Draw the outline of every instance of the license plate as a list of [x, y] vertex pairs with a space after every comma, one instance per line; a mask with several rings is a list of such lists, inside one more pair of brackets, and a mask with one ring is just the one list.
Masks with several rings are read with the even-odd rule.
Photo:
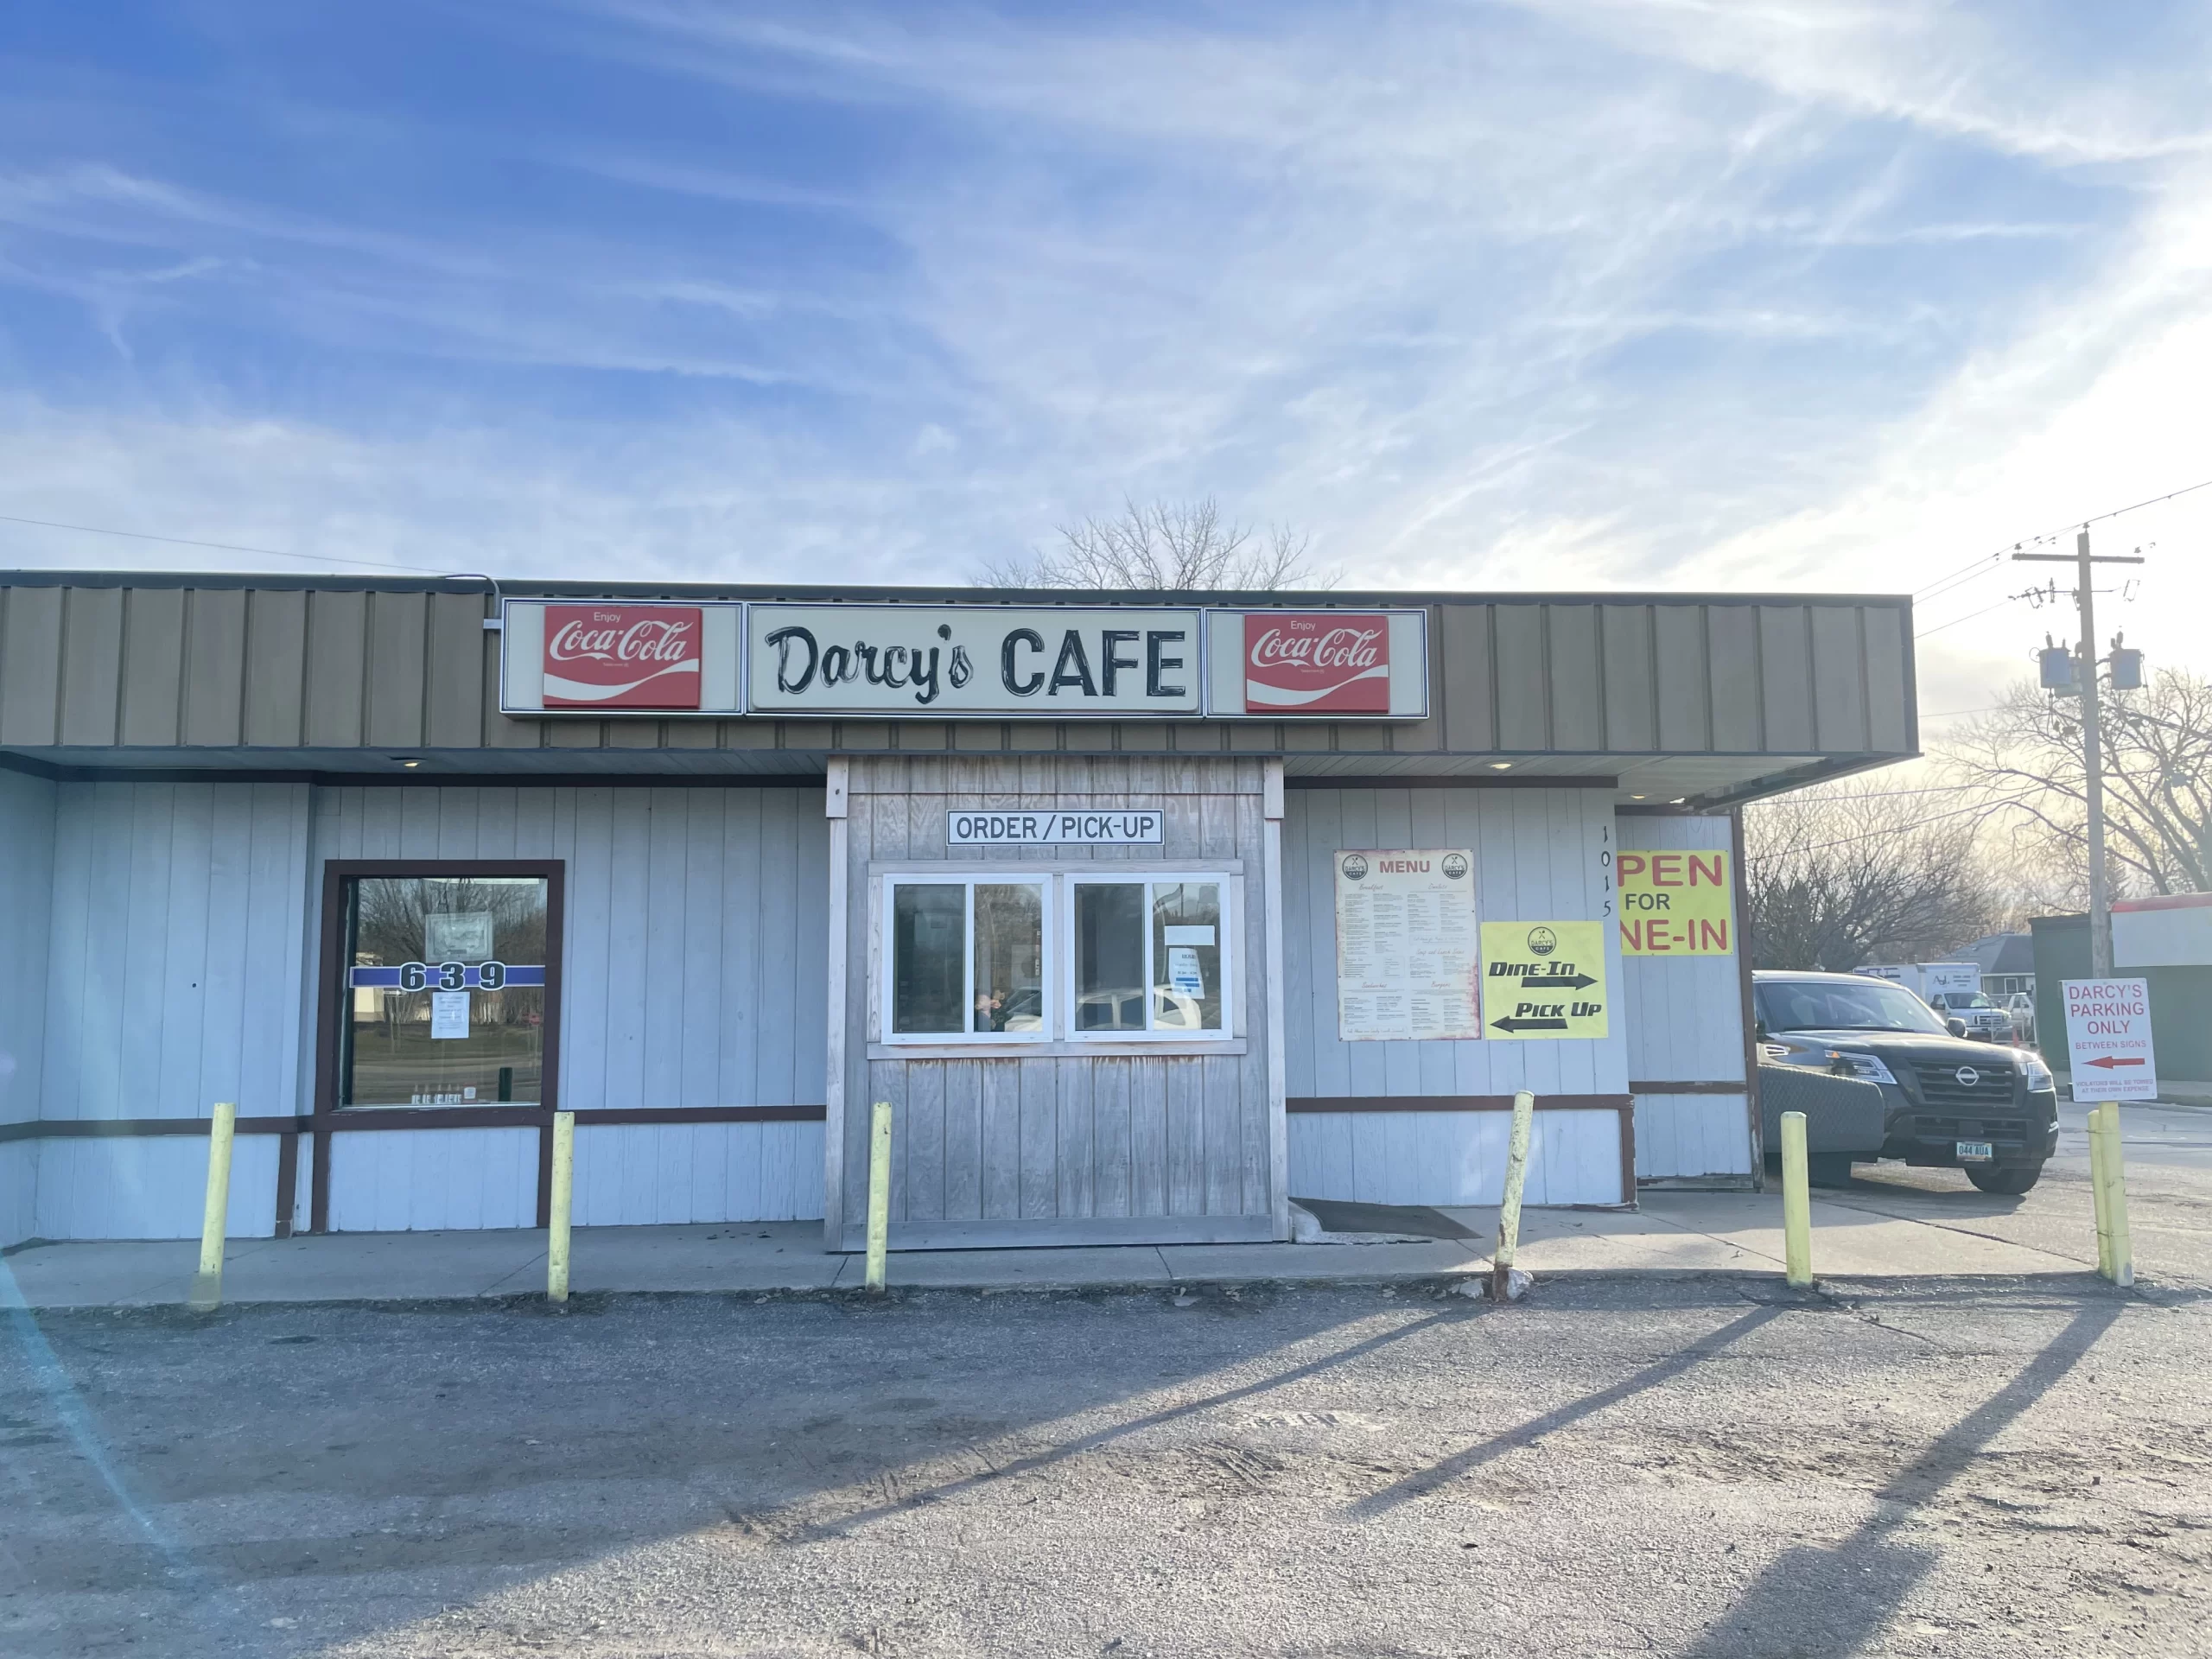
[[1960, 1141], [1955, 1143], [1957, 1158], [1962, 1161], [1990, 1161], [1993, 1160], [1994, 1153], [1993, 1143], [1983, 1141]]

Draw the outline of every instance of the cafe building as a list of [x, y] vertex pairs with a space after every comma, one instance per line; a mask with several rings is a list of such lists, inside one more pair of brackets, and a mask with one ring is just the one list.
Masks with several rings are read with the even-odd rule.
[[1536, 1096], [1531, 1203], [1624, 1207], [1644, 1185], [1751, 1185], [1762, 1164], [1746, 1038], [1741, 805], [1916, 753], [1910, 607], [1904, 598], [1795, 594], [1114, 594], [22, 571], [0, 580], [0, 1241], [196, 1236], [212, 1103], [238, 1103], [232, 1233], [530, 1228], [547, 1214], [552, 1113], [575, 1112], [579, 1225], [818, 1220], [827, 1250], [859, 1246], [872, 1103], [893, 1105], [893, 1248], [1281, 1240], [1296, 1198], [1442, 1205], [1496, 1201], [1513, 1092]]

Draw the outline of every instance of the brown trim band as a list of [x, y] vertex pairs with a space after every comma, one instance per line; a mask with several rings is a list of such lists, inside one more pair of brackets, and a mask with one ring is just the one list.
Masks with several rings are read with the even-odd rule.
[[[352, 1109], [325, 1116], [259, 1116], [238, 1118], [237, 1133], [286, 1135], [339, 1132], [454, 1129], [491, 1127], [542, 1128], [550, 1125], [552, 1111], [537, 1106], [438, 1108]], [[575, 1114], [580, 1125], [721, 1123], [752, 1122], [823, 1122], [827, 1112], [823, 1104], [583, 1109]], [[100, 1138], [207, 1135], [213, 1120], [207, 1118], [35, 1120], [0, 1124], [0, 1143], [34, 1139]]]
[[[1286, 1098], [1286, 1112], [1293, 1114], [1402, 1112], [1469, 1112], [1511, 1110], [1515, 1100], [1512, 1095], [1319, 1097], [1294, 1096]], [[1539, 1095], [1535, 1098], [1537, 1110], [1581, 1109], [1611, 1109], [1629, 1113], [1633, 1106], [1629, 1094], [1587, 1094], [1584, 1095]]]
[[[119, 1138], [160, 1136], [207, 1135], [211, 1130], [212, 1118], [79, 1119], [74, 1120], [39, 1119], [0, 1124], [0, 1143], [32, 1139]], [[238, 1117], [234, 1125], [238, 1134], [291, 1134], [304, 1127], [308, 1120], [292, 1116]]]
[[1630, 1094], [1639, 1096], [1732, 1096], [1746, 1094], [1751, 1085], [1742, 1081], [1632, 1081], [1628, 1085]]

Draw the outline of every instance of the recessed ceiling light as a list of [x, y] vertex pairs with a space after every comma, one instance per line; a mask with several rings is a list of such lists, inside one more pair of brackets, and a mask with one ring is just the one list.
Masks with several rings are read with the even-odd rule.
[[412, 757], [393, 757], [403, 767], [410, 769], [418, 767], [421, 764], [420, 759]]
[[1685, 804], [1687, 798], [1675, 798], [1668, 804]]
[[1513, 763], [1510, 762], [1496, 762], [1491, 763], [1491, 768], [1496, 770], [1503, 770], [1510, 769]]
[[1641, 794], [1636, 794], [1631, 797], [1632, 799], [1639, 801], [1644, 800], [1646, 797]]

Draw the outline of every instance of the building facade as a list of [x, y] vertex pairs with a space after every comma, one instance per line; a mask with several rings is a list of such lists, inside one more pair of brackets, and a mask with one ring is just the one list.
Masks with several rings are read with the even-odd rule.
[[0, 580], [0, 1240], [196, 1234], [211, 1103], [238, 1103], [233, 1233], [518, 1227], [543, 1223], [554, 1110], [576, 1112], [579, 1224], [819, 1218], [828, 1249], [857, 1245], [872, 1103], [894, 1106], [893, 1247], [1281, 1238], [1294, 1197], [1448, 1205], [1495, 1199], [1512, 1092], [1538, 1096], [1532, 1203], [1632, 1205], [1639, 1182], [1749, 1184], [1759, 1167], [1738, 932], [1741, 803], [1915, 753], [1910, 613], [1904, 599], [1789, 595], [1071, 595], [585, 585], [20, 573]]

